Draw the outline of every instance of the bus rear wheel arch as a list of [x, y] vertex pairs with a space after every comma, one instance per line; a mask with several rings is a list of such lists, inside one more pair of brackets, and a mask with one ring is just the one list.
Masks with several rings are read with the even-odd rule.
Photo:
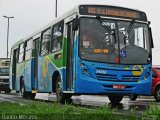
[[36, 93], [28, 92], [26, 91], [25, 86], [24, 80], [23, 77], [21, 77], [20, 82], [20, 96], [21, 94], [22, 98], [25, 98], [34, 99], [36, 95]]
[[26, 92], [24, 81], [23, 77], [21, 77], [20, 82], [20, 94], [22, 97], [23, 98], [28, 98], [28, 92]]

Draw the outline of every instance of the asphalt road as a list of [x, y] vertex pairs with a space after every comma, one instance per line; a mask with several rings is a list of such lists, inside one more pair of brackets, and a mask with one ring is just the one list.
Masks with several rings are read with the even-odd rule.
[[[108, 105], [112, 107], [112, 108], [116, 108], [119, 112], [127, 113], [127, 112], [132, 110], [132, 109], [136, 110], [138, 114], [139, 114], [143, 113], [146, 108], [149, 108], [149, 106], [153, 106], [153, 108], [156, 104], [156, 106], [160, 106], [160, 101], [159, 103], [155, 101], [156, 100], [152, 97], [141, 97], [139, 98], [135, 101], [130, 101], [128, 97], [124, 97], [122, 101], [117, 105], [112, 105], [109, 100], [107, 96], [100, 96], [86, 95], [82, 95], [80, 96], [72, 96], [73, 103], [75, 104], [89, 106], [104, 106], [104, 105], [108, 106]], [[29, 101], [31, 101], [33, 100], [23, 99], [17, 94], [11, 93], [13, 94], [0, 94], [0, 102], [4, 101], [13, 102], [11, 103], [18, 102], [24, 104]], [[35, 101], [36, 100], [44, 100], [48, 102], [56, 101], [56, 96], [52, 94], [42, 93], [37, 93]]]

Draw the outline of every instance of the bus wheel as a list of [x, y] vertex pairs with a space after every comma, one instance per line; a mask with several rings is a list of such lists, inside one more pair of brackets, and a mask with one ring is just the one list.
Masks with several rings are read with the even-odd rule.
[[157, 102], [160, 102], [160, 87], [159, 85], [156, 89], [155, 94], [155, 96], [154, 96]]
[[109, 95], [108, 97], [111, 103], [116, 104], [118, 104], [120, 101], [121, 103], [121, 101], [123, 98], [123, 96], [117, 95]]
[[29, 96], [29, 98], [33, 100], [34, 98], [35, 100], [36, 93], [30, 93]]
[[71, 95], [69, 94], [64, 94], [62, 90], [62, 85], [60, 76], [58, 76], [56, 82], [56, 92], [57, 102], [60, 103], [64, 104], [66, 101], [68, 103], [69, 102], [70, 104], [71, 100]]
[[23, 98], [28, 98], [28, 92], [25, 91], [25, 89], [24, 82], [22, 80], [20, 87], [20, 94], [22, 97]]
[[130, 100], [135, 101], [137, 99], [138, 95], [134, 94], [130, 94], [129, 97]]

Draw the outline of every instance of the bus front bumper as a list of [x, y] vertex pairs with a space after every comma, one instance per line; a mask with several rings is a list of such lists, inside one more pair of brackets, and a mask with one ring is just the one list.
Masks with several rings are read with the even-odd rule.
[[[118, 81], [116, 82], [100, 81], [96, 79], [87, 76], [79, 77], [76, 80], [75, 86], [76, 85], [75, 93], [80, 94], [106, 94], [104, 95], [111, 94], [117, 94], [128, 95], [132, 94], [145, 95], [151, 95], [151, 84], [149, 80], [143, 80], [136, 82], [122, 82]], [[122, 88], [116, 87], [113, 86], [123, 86]]]

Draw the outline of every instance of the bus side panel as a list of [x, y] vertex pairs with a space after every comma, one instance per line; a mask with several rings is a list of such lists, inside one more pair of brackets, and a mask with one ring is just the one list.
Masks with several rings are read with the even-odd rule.
[[47, 56], [42, 56], [41, 58], [41, 55], [38, 59], [38, 91], [41, 92], [52, 92], [52, 76], [53, 72], [55, 69], [55, 68], [51, 62], [50, 58]]
[[25, 62], [24, 75], [24, 80], [25, 90], [31, 92], [32, 88], [31, 90], [31, 69], [32, 71], [31, 66], [32, 64], [30, 59], [29, 61], [27, 61]]
[[16, 69], [17, 67], [16, 72], [16, 76], [15, 85], [15, 89], [16, 91], [20, 91], [20, 80], [23, 76], [24, 77], [25, 63], [21, 62], [23, 63], [17, 63]]
[[42, 60], [41, 62], [43, 63], [41, 67], [42, 71], [41, 70], [42, 73], [41, 74], [43, 78], [44, 84], [44, 92], [52, 92], [52, 76], [53, 72], [55, 69], [55, 68], [51, 62], [50, 58], [47, 56], [45, 56]]
[[63, 60], [62, 58], [57, 60], [55, 60], [55, 56], [57, 53], [53, 54], [52, 54], [41, 57], [38, 58], [38, 91], [41, 92], [52, 92], [52, 76], [55, 71], [59, 71], [58, 72], [60, 75], [61, 76], [61, 80], [63, 80], [63, 68], [62, 66]]
[[45, 70], [45, 66], [47, 68], [45, 64], [44, 62], [43, 64], [43, 57], [41, 56], [39, 56], [38, 61], [38, 92], [44, 92], [44, 78], [42, 70], [43, 72], [42, 68], [43, 70], [43, 65]]
[[[35, 73], [35, 68], [36, 67], [35, 64], [37, 64], [35, 63], [35, 58], [33, 58], [31, 59], [31, 88], [32, 90], [37, 90], [38, 89], [38, 77], [35, 75], [36, 73]], [[38, 71], [36, 71], [37, 73]], [[37, 70], [37, 69], [36, 69]]]

